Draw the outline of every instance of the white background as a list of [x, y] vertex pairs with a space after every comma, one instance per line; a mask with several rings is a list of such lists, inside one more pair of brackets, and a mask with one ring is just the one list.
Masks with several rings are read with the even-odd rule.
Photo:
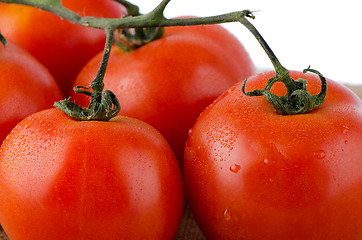
[[[360, 6], [360, 1], [356, 0], [331, 1], [317, 0], [289, 1], [275, 0], [224, 0], [220, 1], [212, 0], [172, 0], [168, 5], [164, 15], [169, 18], [184, 15], [209, 16], [248, 9], [255, 12], [256, 20], [250, 20], [257, 28], [277, 56], [283, 66], [288, 69], [301, 70], [309, 66], [320, 71], [326, 77], [344, 83], [357, 84], [362, 85], [362, 10]], [[266, 55], [253, 36], [239, 23], [222, 24], [238, 37], [248, 51], [258, 69], [267, 70], [273, 68]], [[162, 0], [129, 0], [139, 6], [141, 13], [147, 13], [154, 9]]]

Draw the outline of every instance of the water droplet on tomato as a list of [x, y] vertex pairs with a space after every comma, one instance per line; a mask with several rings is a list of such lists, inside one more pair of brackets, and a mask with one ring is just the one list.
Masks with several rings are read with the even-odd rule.
[[224, 214], [224, 219], [228, 221], [231, 220], [231, 212], [227, 209], [226, 208], [223, 214]]
[[192, 133], [192, 129], [189, 129], [188, 134], [189, 135], [193, 134]]
[[319, 159], [323, 159], [325, 156], [326, 155], [324, 151], [323, 150], [319, 150], [313, 154], [315, 155], [314, 156], [318, 158]]
[[343, 126], [343, 130], [341, 131], [345, 134], [348, 133], [349, 129], [349, 127], [345, 126]]
[[240, 168], [240, 166], [236, 164], [235, 164], [231, 166], [230, 167], [230, 171], [234, 173], [235, 173], [239, 172]]
[[344, 143], [347, 144], [348, 142], [348, 140], [345, 140]]
[[268, 159], [266, 157], [264, 160], [264, 164], [268, 164]]

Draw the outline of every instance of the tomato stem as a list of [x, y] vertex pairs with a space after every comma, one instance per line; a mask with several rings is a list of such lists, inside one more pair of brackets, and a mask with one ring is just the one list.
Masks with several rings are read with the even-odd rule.
[[177, 19], [171, 19], [165, 18], [163, 13], [166, 7], [171, 0], [164, 0], [153, 10], [149, 13], [143, 15], [139, 14], [137, 6], [132, 5], [125, 0], [115, 0], [118, 2], [127, 5], [123, 5], [129, 10], [127, 17], [117, 18], [83, 17], [62, 6], [60, 0], [0, 0], [0, 2], [27, 5], [39, 8], [52, 13], [74, 23], [98, 29], [105, 29], [109, 28], [113, 29], [136, 28], [154, 28], [172, 26], [185, 26], [200, 25], [217, 24], [231, 22], [238, 22], [242, 18], [250, 15], [251, 11], [247, 10], [234, 12], [215, 16], [205, 17], [200, 17]]
[[0, 33], [0, 41], [4, 48], [6, 46], [7, 42], [6, 38]]
[[[95, 28], [104, 29], [107, 33], [107, 41], [103, 57], [99, 71], [96, 78], [89, 87], [76, 86], [74, 92], [86, 94], [92, 98], [91, 102], [86, 110], [73, 103], [68, 99], [55, 103], [56, 107], [60, 108], [70, 116], [82, 120], [106, 120], [113, 116], [119, 112], [119, 104], [117, 98], [109, 90], [102, 93], [104, 85], [103, 80], [113, 39], [113, 31], [119, 29], [116, 36], [126, 36], [126, 42], [130, 43], [122, 46], [125, 50], [130, 50], [155, 39], [162, 35], [162, 27], [173, 26], [183, 26], [217, 24], [231, 22], [239, 22], [245, 26], [254, 36], [258, 40], [270, 59], [276, 71], [276, 77], [269, 80], [264, 90], [255, 90], [251, 92], [245, 92], [245, 81], [243, 87], [244, 93], [249, 96], [259, 96], [264, 95], [267, 99], [274, 107], [279, 114], [294, 114], [305, 113], [311, 111], [322, 104], [327, 90], [325, 79], [318, 71], [307, 68], [305, 71], [317, 74], [320, 78], [322, 82], [322, 89], [321, 93], [315, 96], [311, 96], [306, 89], [306, 82], [303, 78], [295, 81], [290, 77], [289, 71], [282, 66], [277, 58], [266, 42], [258, 31], [245, 17], [254, 18], [252, 12], [248, 10], [241, 11], [209, 17], [202, 17], [175, 19], [166, 19], [163, 12], [171, 0], [162, 0], [160, 4], [151, 12], [143, 15], [139, 13], [139, 8], [125, 0], [114, 0], [124, 5], [127, 9], [127, 13], [126, 17], [120, 18], [110, 18], [82, 17], [61, 5], [61, 0], [0, 0], [0, 2], [22, 4], [36, 7], [55, 14], [65, 19], [74, 23]], [[278, 81], [282, 82], [287, 87], [287, 95], [279, 97], [270, 92], [272, 85]], [[92, 87], [93, 93], [88, 91]], [[131, 27], [134, 31], [130, 31]]]
[[[67, 99], [60, 101], [54, 103], [54, 106], [64, 112], [69, 116], [78, 120], [89, 121], [91, 120], [106, 121], [114, 117], [119, 113], [120, 109], [120, 105], [118, 100], [113, 92], [106, 90], [103, 94], [104, 85], [103, 81], [105, 74], [111, 50], [112, 43], [113, 37], [113, 29], [106, 29], [107, 38], [102, 59], [100, 65], [97, 75], [92, 82], [90, 87], [78, 86], [74, 87], [74, 92], [84, 94], [91, 97], [90, 103], [87, 109], [85, 109]], [[91, 87], [92, 91], [88, 91]]]
[[125, 0], [113, 0], [123, 5], [127, 10], [127, 16], [135, 16], [140, 15], [139, 8], [138, 6], [131, 3]]
[[[309, 71], [318, 75], [322, 83], [321, 92], [318, 94], [313, 96], [307, 91], [306, 87], [307, 81], [304, 79], [293, 80], [290, 76], [289, 71], [283, 67], [278, 59], [257, 29], [245, 18], [241, 18], [240, 23], [244, 25], [254, 36], [265, 51], [273, 65], [276, 72], [276, 76], [268, 80], [266, 87], [262, 90], [258, 89], [250, 92], [245, 92], [245, 87], [247, 79], [243, 82], [242, 91], [248, 96], [265, 96], [278, 113], [284, 115], [290, 115], [308, 113], [321, 105], [325, 98], [327, 91], [327, 87], [326, 80], [322, 74], [316, 70], [308, 68], [302, 71], [305, 73]], [[287, 92], [285, 96], [278, 96], [270, 92], [272, 85], [277, 82], [281, 82], [286, 86]]]
[[[139, 14], [139, 8], [125, 0], [115, 0], [127, 8], [127, 13], [126, 17], [120, 18], [110, 18], [82, 17], [74, 12], [66, 8], [62, 5], [60, 0], [0, 0], [0, 2], [11, 3], [33, 6], [52, 13], [74, 23], [86, 26], [105, 30], [107, 34], [107, 39], [101, 64], [97, 75], [90, 87], [80, 86], [76, 86], [73, 90], [77, 93], [84, 94], [92, 98], [87, 109], [85, 109], [67, 99], [54, 103], [54, 106], [60, 109], [73, 118], [80, 120], [101, 120], [106, 121], [118, 114], [120, 110], [120, 106], [116, 97], [112, 92], [107, 90], [103, 93], [104, 84], [103, 81], [113, 41], [114, 32], [116, 29], [119, 37], [122, 35], [127, 37], [128, 45], [122, 46], [126, 49], [131, 49], [138, 46], [138, 42], [146, 43], [155, 39], [162, 35], [162, 27], [171, 26], [183, 26], [215, 24], [230, 22], [236, 22], [245, 17], [253, 17], [249, 10], [240, 11], [216, 16], [176, 19], [169, 19], [165, 18], [164, 13], [165, 8], [171, 0], [163, 0], [154, 10], [147, 14], [143, 15]], [[136, 34], [132, 34], [131, 27]]]

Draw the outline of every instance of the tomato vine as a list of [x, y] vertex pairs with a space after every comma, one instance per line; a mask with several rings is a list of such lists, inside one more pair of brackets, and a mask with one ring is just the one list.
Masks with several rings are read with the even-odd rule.
[[[131, 17], [117, 18], [82, 17], [67, 8], [63, 7], [60, 0], [0, 0], [0, 2], [29, 5], [55, 14], [71, 22], [85, 26], [102, 29], [106, 31], [107, 35], [107, 40], [104, 51], [98, 74], [92, 83], [90, 87], [79, 86], [74, 89], [76, 93], [82, 93], [92, 97], [91, 103], [86, 110], [67, 99], [54, 103], [55, 107], [59, 108], [71, 117], [80, 120], [102, 120], [107, 121], [118, 114], [120, 107], [117, 98], [111, 91], [107, 90], [103, 93], [103, 79], [112, 45], [113, 35], [113, 31], [117, 29], [124, 29], [133, 28], [140, 29], [159, 28], [169, 26], [183, 26], [198, 25], [215, 24], [240, 21], [246, 17], [254, 18], [251, 11], [247, 10], [214, 16], [209, 17], [180, 19], [166, 19], [163, 13], [170, 0], [163, 0], [154, 10], [149, 13], [144, 15], [140, 15], [137, 7], [125, 0], [117, 0], [125, 6], [128, 12], [126, 16], [135, 15]], [[151, 32], [153, 37], [157, 37], [157, 33]], [[93, 92], [86, 91], [91, 88]]]
[[[164, 0], [150, 12], [144, 15], [140, 14], [138, 7], [125, 0], [116, 0], [127, 8], [127, 17], [116, 18], [82, 17], [70, 10], [62, 6], [61, 0], [0, 0], [0, 2], [22, 4], [39, 8], [57, 15], [71, 22], [81, 25], [105, 30], [107, 34], [107, 40], [104, 51], [98, 74], [92, 83], [90, 87], [78, 86], [74, 88], [74, 92], [85, 94], [92, 98], [91, 102], [86, 110], [67, 99], [55, 103], [54, 106], [62, 110], [70, 116], [79, 120], [102, 120], [107, 121], [118, 114], [120, 107], [117, 98], [111, 91], [107, 90], [103, 93], [103, 79], [112, 45], [113, 37], [113, 32], [117, 29], [128, 29], [133, 28], [141, 31], [135, 31], [141, 34], [146, 35], [140, 39], [148, 42], [158, 37], [162, 31], [162, 27], [216, 24], [231, 22], [239, 22], [243, 25], [254, 35], [269, 57], [273, 64], [276, 71], [276, 77], [270, 79], [264, 90], [257, 90], [250, 92], [243, 92], [249, 96], [259, 96], [264, 95], [276, 110], [279, 114], [299, 114], [309, 112], [322, 104], [327, 91], [325, 79], [318, 71], [309, 69], [303, 70], [306, 71], [317, 73], [322, 82], [322, 89], [321, 93], [315, 96], [311, 96], [306, 89], [306, 81], [302, 79], [294, 80], [290, 78], [289, 73], [280, 63], [269, 47], [261, 36], [258, 31], [246, 18], [254, 18], [253, 13], [249, 10], [240, 11], [209, 17], [202, 17], [175, 19], [169, 19], [164, 16], [164, 11], [166, 7], [171, 0]], [[287, 93], [284, 97], [279, 97], [271, 93], [270, 89], [273, 84], [278, 81], [283, 82], [287, 88]], [[131, 41], [133, 39], [140, 40], [135, 36], [123, 31], [122, 34]], [[93, 92], [86, 91], [91, 88]], [[151, 29], [156, 31], [146, 31]]]
[[[276, 76], [269, 79], [263, 91], [258, 89], [250, 92], [245, 92], [245, 87], [247, 80], [244, 81], [242, 89], [244, 94], [248, 96], [260, 96], [264, 95], [279, 114], [286, 115], [303, 114], [311, 111], [320, 106], [323, 102], [327, 93], [327, 85], [325, 77], [320, 72], [309, 67], [303, 70], [304, 73], [311, 72], [318, 75], [322, 83], [322, 85], [320, 93], [312, 96], [306, 89], [307, 81], [301, 78], [296, 80], [292, 79], [288, 70], [283, 67], [280, 62], [259, 32], [250, 22], [245, 19], [241, 19], [241, 23], [254, 35], [267, 54], [273, 65], [276, 72]], [[276, 82], [282, 82], [285, 86], [287, 91], [286, 95], [280, 97], [270, 92], [271, 88]]]

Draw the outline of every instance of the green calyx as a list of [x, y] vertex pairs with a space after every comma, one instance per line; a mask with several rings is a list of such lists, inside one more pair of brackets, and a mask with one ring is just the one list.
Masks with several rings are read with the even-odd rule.
[[[304, 79], [293, 80], [290, 76], [289, 71], [283, 67], [271, 49], [258, 31], [246, 18], [242, 18], [240, 22], [242, 24], [252, 33], [262, 47], [272, 63], [276, 72], [276, 76], [268, 80], [266, 87], [262, 90], [258, 89], [250, 92], [245, 92], [246, 79], [244, 82], [242, 88], [243, 93], [250, 97], [259, 96], [265, 96], [267, 99], [279, 114], [286, 115], [291, 115], [308, 113], [321, 105], [325, 98], [327, 91], [327, 85], [326, 80], [322, 74], [316, 70], [308, 68], [303, 71], [304, 73], [311, 72], [318, 75], [322, 83], [322, 85], [320, 93], [312, 96], [306, 89], [307, 81]], [[281, 82], [285, 85], [287, 92], [285, 96], [278, 96], [270, 92], [272, 85], [277, 82]]]
[[107, 121], [114, 117], [119, 113], [120, 109], [120, 105], [118, 100], [113, 92], [106, 90], [101, 96], [100, 101], [95, 97], [94, 93], [79, 89], [83, 87], [76, 86], [74, 90], [77, 93], [82, 93], [92, 97], [91, 101], [87, 109], [81, 107], [68, 99], [62, 100], [54, 103], [54, 106], [64, 112], [69, 116], [75, 119], [83, 121], [88, 121], [92, 120], [101, 121]]
[[[238, 22], [245, 26], [254, 36], [258, 41], [269, 57], [276, 71], [276, 76], [270, 79], [263, 90], [256, 90], [249, 92], [245, 92], [246, 81], [244, 82], [243, 91], [247, 96], [265, 96], [279, 114], [300, 114], [309, 112], [318, 107], [322, 104], [326, 95], [327, 88], [325, 78], [317, 71], [309, 68], [303, 71], [317, 74], [321, 80], [322, 84], [322, 91], [313, 97], [306, 89], [306, 80], [301, 79], [295, 80], [291, 79], [288, 72], [280, 63], [270, 48], [257, 30], [246, 18], [254, 19], [253, 11], [247, 10], [228, 13], [215, 16], [175, 19], [169, 19], [164, 17], [164, 11], [166, 7], [171, 0], [163, 0], [150, 12], [144, 15], [140, 14], [138, 6], [134, 5], [127, 0], [115, 0], [123, 5], [127, 10], [127, 16], [120, 18], [100, 18], [87, 16], [83, 17], [63, 6], [60, 0], [0, 0], [0, 2], [28, 5], [50, 12], [62, 18], [74, 23], [98, 29], [104, 29], [107, 33], [107, 40], [101, 64], [97, 75], [90, 87], [86, 87], [78, 86], [74, 89], [76, 93], [85, 94], [92, 98], [89, 107], [85, 109], [66, 99], [55, 103], [54, 106], [60, 109], [73, 118], [80, 120], [97, 120], [107, 121], [118, 114], [120, 110], [119, 102], [114, 94], [108, 90], [103, 93], [103, 81], [111, 48], [113, 43], [121, 47], [126, 51], [130, 51], [159, 38], [163, 36], [163, 27], [176, 26], [186, 26], [199, 25], [218, 24], [230, 22]], [[287, 94], [281, 97], [269, 92], [274, 83], [280, 81], [287, 87]], [[0, 33], [0, 41], [5, 45], [5, 40]], [[113, 39], [114, 32], [116, 37]]]
[[188, 26], [214, 24], [230, 22], [236, 22], [246, 17], [253, 18], [251, 11], [247, 10], [214, 16], [178, 19], [168, 19], [164, 17], [164, 9], [171, 0], [163, 0], [154, 10], [147, 14], [143, 15], [139, 13], [139, 8], [126, 0], [114, 0], [124, 5], [127, 10], [127, 16], [120, 18], [110, 18], [82, 17], [74, 12], [64, 7], [59, 0], [0, 0], [0, 2], [23, 4], [36, 7], [59, 16], [71, 22], [85, 26], [105, 30], [107, 35], [107, 39], [102, 59], [97, 76], [92, 82], [90, 87], [76, 86], [73, 90], [79, 94], [84, 94], [91, 98], [89, 106], [84, 108], [74, 103], [69, 98], [61, 101], [55, 102], [54, 106], [61, 110], [72, 118], [82, 121], [107, 121], [116, 116], [120, 111], [120, 105], [115, 94], [108, 90], [103, 92], [104, 85], [103, 81], [105, 74], [112, 46], [112, 44], [118, 45], [126, 51], [131, 51], [145, 44], [162, 37], [163, 33], [163, 27], [172, 26]]
[[[320, 93], [316, 95], [312, 95], [306, 90], [307, 82], [305, 79], [301, 79], [293, 80], [288, 74], [283, 76], [284, 79], [278, 79], [278, 77], [274, 77], [268, 80], [266, 87], [262, 90], [257, 89], [249, 92], [245, 92], [245, 88], [247, 80], [244, 81], [242, 88], [243, 93], [249, 96], [260, 96], [264, 95], [270, 104], [275, 108], [276, 112], [282, 115], [289, 115], [302, 114], [307, 113], [315, 109], [320, 106], [323, 102], [325, 98], [327, 91], [327, 86], [325, 77], [320, 73], [316, 70], [308, 68], [302, 71], [305, 73], [310, 72], [314, 73], [318, 75], [320, 79], [322, 84]], [[276, 82], [283, 82], [287, 89], [287, 94], [283, 96], [278, 96], [270, 92], [271, 88]]]
[[83, 121], [89, 121], [93, 120], [100, 121], [107, 121], [114, 117], [119, 113], [120, 109], [120, 105], [118, 100], [114, 93], [109, 90], [103, 92], [104, 86], [103, 80], [106, 70], [111, 49], [112, 42], [113, 36], [113, 29], [106, 29], [107, 39], [102, 59], [99, 70], [96, 77], [92, 82], [90, 87], [77, 86], [73, 88], [76, 93], [84, 94], [92, 98], [87, 109], [81, 107], [68, 99], [60, 101], [54, 103], [54, 106], [64, 112], [69, 116], [75, 119]]

